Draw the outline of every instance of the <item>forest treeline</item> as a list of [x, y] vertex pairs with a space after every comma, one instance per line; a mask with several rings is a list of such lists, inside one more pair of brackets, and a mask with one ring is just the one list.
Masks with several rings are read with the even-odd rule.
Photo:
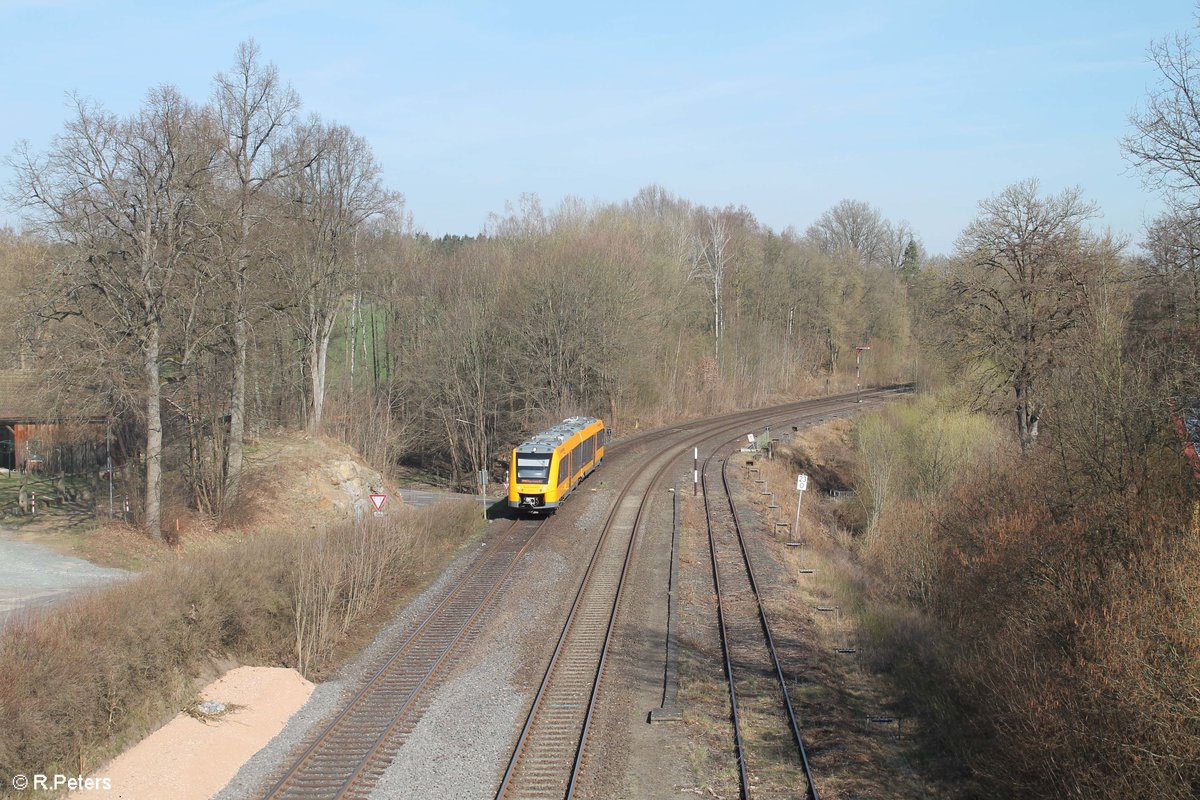
[[9, 354], [38, 370], [55, 415], [104, 420], [120, 435], [142, 503], [136, 511], [147, 531], [159, 531], [165, 474], [170, 496], [220, 519], [237, 507], [246, 439], [267, 426], [297, 426], [342, 437], [380, 465], [409, 463], [465, 484], [483, 467], [500, 477], [508, 447], [547, 423], [576, 412], [602, 415], [618, 429], [813, 393], [845, 381], [857, 345], [871, 342], [870, 380], [910, 379], [916, 366], [905, 296], [925, 257], [913, 232], [862, 201], [839, 202], [804, 231], [773, 232], [744, 208], [703, 207], [651, 185], [626, 202], [606, 205], [569, 200], [547, 213], [533, 195], [493, 216], [479, 236], [431, 238], [414, 230], [401, 195], [386, 188], [368, 142], [343, 126], [300, 113], [300, 99], [249, 41], [203, 102], [185, 98], [169, 85], [153, 88], [138, 111], [123, 118], [79, 97], [63, 130], [43, 153], [19, 146], [11, 159], [17, 177], [7, 194], [29, 222], [26, 231], [4, 233], [0, 248], [12, 291], [4, 300]]

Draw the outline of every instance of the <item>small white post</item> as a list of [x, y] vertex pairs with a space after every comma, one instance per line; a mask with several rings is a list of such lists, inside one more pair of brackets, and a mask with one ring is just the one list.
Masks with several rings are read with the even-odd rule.
[[797, 479], [797, 487], [798, 496], [795, 520], [794, 531], [798, 534], [799, 529], [800, 513], [802, 498], [807, 488], [808, 476], [805, 474], [800, 474]]

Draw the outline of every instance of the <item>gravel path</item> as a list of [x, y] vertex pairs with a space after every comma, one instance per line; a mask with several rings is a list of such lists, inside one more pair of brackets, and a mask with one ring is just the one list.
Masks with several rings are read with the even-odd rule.
[[0, 628], [19, 610], [46, 607], [81, 589], [93, 588], [126, 577], [131, 574], [123, 570], [100, 567], [82, 559], [60, 554], [41, 545], [10, 539], [15, 531], [0, 527]]

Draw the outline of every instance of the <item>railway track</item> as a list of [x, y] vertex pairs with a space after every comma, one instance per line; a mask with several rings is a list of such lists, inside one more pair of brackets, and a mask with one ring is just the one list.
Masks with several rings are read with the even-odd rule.
[[586, 747], [587, 735], [601, 681], [626, 574], [632, 558], [638, 526], [649, 503], [651, 488], [679, 455], [678, 448], [662, 452], [636, 473], [619, 494], [606, 521], [501, 783], [496, 798], [560, 798], [572, 796]]
[[[626, 483], [613, 505], [496, 797], [572, 797], [587, 750], [589, 725], [602, 687], [606, 657], [637, 532], [655, 486], [692, 446], [751, 427], [793, 419], [799, 412], [811, 417], [843, 411], [850, 394], [762, 410], [729, 414], [698, 423], [646, 432], [610, 446], [609, 453], [640, 446], [661, 446]], [[456, 584], [446, 589], [434, 608], [395, 651], [381, 661], [371, 678], [338, 715], [323, 728], [267, 791], [265, 798], [365, 798], [418, 721], [421, 713], [465, 643], [476, 633], [542, 523], [521, 520], [499, 534]]]
[[461, 647], [475, 632], [542, 524], [538, 521], [518, 521], [499, 534], [456, 584], [450, 587], [408, 637], [378, 668], [373, 676], [342, 711], [318, 735], [266, 793], [265, 798], [365, 798], [397, 750], [419, 720], [419, 712]]
[[[739, 777], [739, 793], [742, 798], [752, 797], [752, 775], [771, 772], [775, 790], [767, 789], [762, 794], [783, 797], [794, 797], [795, 787], [803, 783], [808, 800], [819, 800], [817, 788], [763, 603], [728, 476], [728, 456], [735, 450], [728, 441], [724, 447], [714, 449], [705, 461], [701, 476], [720, 637], [730, 702], [733, 739]], [[748, 717], [756, 734], [751, 739], [743, 735]], [[719, 481], [710, 477], [715, 459], [720, 464]]]
[[[650, 458], [623, 487], [603, 528], [495, 797], [499, 798], [571, 798], [574, 794], [586, 754], [591, 720], [603, 682], [605, 664], [638, 531], [654, 489], [666, 472], [698, 443], [706, 443], [736, 431], [740, 436], [748, 425], [772, 424], [795, 419], [813, 420], [848, 410], [849, 394], [770, 409], [726, 415], [687, 427], [651, 432], [621, 444], [625, 447], [667, 440], [671, 443]], [[864, 393], [868, 400], [893, 390]]]

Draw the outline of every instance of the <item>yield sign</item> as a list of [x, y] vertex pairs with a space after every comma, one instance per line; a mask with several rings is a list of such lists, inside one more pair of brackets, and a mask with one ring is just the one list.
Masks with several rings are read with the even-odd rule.
[[376, 511], [380, 510], [387, 498], [386, 494], [370, 494], [369, 496], [376, 510]]

